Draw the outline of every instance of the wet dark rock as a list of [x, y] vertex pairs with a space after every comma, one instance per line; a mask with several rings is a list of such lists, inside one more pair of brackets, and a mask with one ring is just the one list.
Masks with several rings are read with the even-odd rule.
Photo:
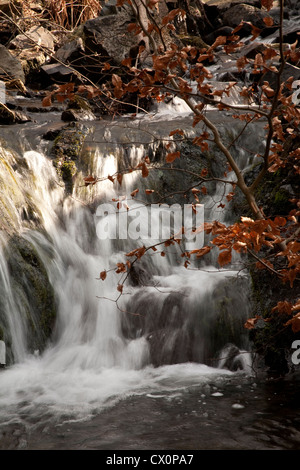
[[185, 362], [198, 362], [210, 365], [214, 357], [225, 344], [230, 342], [239, 347], [247, 345], [247, 331], [242, 327], [245, 319], [242, 314], [247, 298], [247, 279], [235, 279], [233, 280], [225, 280], [207, 294], [196, 296], [191, 302], [184, 289], [179, 286], [179, 290], [166, 293], [163, 297], [153, 289], [141, 291], [130, 299], [125, 309], [138, 315], [123, 315], [122, 320], [122, 330], [125, 338], [132, 339], [145, 336], [149, 342], [151, 363], [155, 366]]
[[[255, 26], [261, 29], [265, 27], [265, 23], [263, 21], [263, 17], [267, 16], [266, 12], [261, 11], [260, 9], [245, 3], [241, 3], [233, 6], [226, 11], [223, 16], [223, 21], [227, 26], [235, 27], [239, 25], [241, 21], [250, 22]], [[251, 30], [250, 26], [249, 33]]]
[[41, 69], [42, 73], [45, 74], [48, 79], [52, 82], [67, 82], [72, 81], [72, 77], [74, 73], [70, 68], [64, 65], [56, 63], [51, 63], [53, 64], [47, 64], [42, 66]]
[[84, 142], [87, 136], [91, 131], [91, 129], [80, 123], [72, 122], [62, 129], [55, 138], [53, 144], [51, 151], [51, 157], [53, 158], [53, 162], [58, 174], [62, 179], [65, 184], [66, 192], [68, 193], [72, 192], [74, 178], [81, 166], [80, 162], [80, 158]]
[[31, 121], [31, 118], [21, 111], [15, 111], [10, 109], [4, 104], [0, 103], [0, 124], [8, 125], [13, 124], [19, 124]]
[[45, 347], [52, 333], [56, 316], [56, 306], [53, 288], [49, 280], [47, 272], [36, 250], [32, 244], [20, 236], [15, 235], [10, 240], [7, 249], [7, 261], [11, 278], [11, 282], [15, 293], [15, 300], [19, 305], [19, 309], [23, 314], [23, 320], [27, 327], [27, 341], [28, 351], [33, 353], [36, 349], [42, 351]]
[[242, 4], [250, 5], [252, 7], [260, 8], [260, 0], [245, 0], [247, 1], [239, 0], [210, 0], [204, 4], [204, 8], [206, 16], [212, 28], [209, 32], [213, 32], [215, 27], [216, 29], [225, 25], [230, 26], [224, 21], [223, 16], [226, 12], [226, 11], [235, 6]]
[[3, 124], [11, 124], [15, 123], [15, 115], [14, 111], [10, 110], [7, 106], [1, 103], [0, 104], [0, 123]]
[[82, 97], [76, 95], [73, 100], [68, 103], [67, 109], [63, 111], [61, 118], [62, 120], [67, 122], [74, 121], [91, 121], [96, 119], [96, 118], [88, 101]]
[[85, 110], [79, 110], [70, 108], [62, 112], [61, 117], [62, 121], [68, 122], [77, 121], [91, 121], [97, 118], [95, 116], [91, 111]]
[[139, 266], [132, 266], [129, 273], [129, 282], [134, 286], [142, 286], [151, 285], [154, 283], [153, 282], [150, 275], [147, 271], [147, 270]]
[[50, 129], [41, 137], [44, 139], [50, 141], [54, 141], [58, 136], [60, 132], [60, 129]]
[[215, 41], [218, 36], [229, 36], [232, 34], [233, 28], [229, 26], [223, 26], [223, 27], [216, 29], [218, 30], [213, 31], [209, 34], [204, 37], [205, 41], [206, 41], [210, 44], [211, 44]]

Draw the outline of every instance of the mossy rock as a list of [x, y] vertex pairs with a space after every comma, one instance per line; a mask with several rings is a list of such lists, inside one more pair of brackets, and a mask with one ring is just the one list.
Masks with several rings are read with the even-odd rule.
[[188, 45], [196, 47], [200, 49], [208, 49], [209, 47], [207, 43], [199, 36], [185, 35], [180, 35], [179, 37], [183, 44], [186, 46]]
[[71, 123], [63, 128], [55, 138], [53, 144], [51, 151], [51, 155], [53, 159], [53, 164], [56, 168], [58, 174], [66, 185], [66, 189], [67, 193], [71, 193], [73, 189], [73, 178], [75, 177], [79, 170], [81, 159], [80, 158], [85, 140], [93, 128], [84, 125], [79, 123]]
[[10, 239], [6, 249], [8, 270], [10, 274], [10, 279], [12, 288], [15, 294], [14, 299], [16, 305], [22, 317], [22, 322], [26, 325], [27, 335], [27, 347], [29, 352], [33, 352], [37, 349], [41, 351], [44, 349], [52, 334], [56, 318], [56, 305], [54, 291], [49, 279], [48, 274], [42, 261], [35, 247], [27, 240], [20, 236], [16, 235]]

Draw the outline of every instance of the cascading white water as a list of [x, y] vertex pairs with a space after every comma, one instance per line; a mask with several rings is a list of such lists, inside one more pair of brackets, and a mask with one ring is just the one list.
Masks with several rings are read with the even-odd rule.
[[[119, 276], [113, 269], [118, 261], [126, 261], [126, 253], [140, 244], [141, 240], [102, 240], [97, 237], [96, 226], [102, 221], [87, 207], [90, 200], [88, 190], [75, 181], [73, 196], [64, 199], [62, 187], [57, 184], [55, 171], [50, 160], [39, 152], [29, 151], [24, 156], [32, 175], [31, 196], [39, 209], [46, 231], [25, 230], [21, 235], [35, 247], [46, 268], [55, 292], [58, 314], [53, 339], [43, 353], [27, 353], [25, 346], [17, 355], [17, 364], [0, 373], [0, 403], [3, 421], [20, 420], [21, 416], [43, 415], [45, 407], [51, 412], [65, 415], [65, 419], [81, 419], [129, 394], [180, 388], [190, 384], [199, 384], [231, 374], [228, 370], [215, 368], [204, 364], [205, 335], [213, 328], [216, 313], [215, 290], [224, 281], [236, 279], [236, 271], [223, 272], [210, 265], [204, 270], [187, 270], [176, 265], [181, 252], [178, 247], [170, 247], [176, 254], [163, 257], [157, 252], [141, 264], [151, 282], [140, 285], [125, 284], [124, 293], [117, 304]], [[100, 177], [116, 173], [118, 166], [116, 153], [100, 152], [100, 146], [94, 155], [93, 171]], [[119, 195], [118, 186], [107, 180], [92, 188], [94, 198], [106, 202]], [[191, 356], [183, 351], [177, 362], [172, 355], [181, 338], [184, 347], [196, 323], [200, 325], [205, 325], [202, 336], [197, 330], [193, 337]], [[137, 174], [133, 172], [124, 178], [120, 194], [128, 194], [135, 187]], [[145, 154], [142, 146], [127, 156], [137, 164]], [[237, 298], [237, 310], [241, 307], [245, 311], [236, 313], [242, 319], [247, 313], [246, 297]], [[1, 264], [1, 273], [6, 291], [10, 290], [6, 266]], [[11, 325], [14, 345], [25, 344], [18, 336], [17, 328]], [[108, 271], [107, 280], [99, 280], [99, 273], [104, 270]], [[156, 344], [162, 355], [152, 356]], [[159, 333], [157, 340], [155, 327]]]

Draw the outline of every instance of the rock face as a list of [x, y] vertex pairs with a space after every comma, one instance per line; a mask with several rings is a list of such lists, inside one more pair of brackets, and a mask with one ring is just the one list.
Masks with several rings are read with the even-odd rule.
[[107, 59], [111, 58], [115, 63], [120, 64], [125, 57], [130, 53], [131, 48], [135, 47], [137, 42], [136, 37], [132, 34], [128, 34], [128, 26], [132, 20], [129, 10], [125, 10], [115, 15], [111, 15], [92, 19], [86, 22], [84, 26], [84, 32], [86, 40], [86, 48], [99, 54]]
[[132, 297], [129, 301], [127, 307], [130, 311], [143, 312], [143, 315], [122, 317], [122, 330], [125, 337], [131, 339], [136, 338], [140, 335], [146, 335], [149, 345], [151, 362], [155, 367], [167, 364], [173, 364], [187, 361], [204, 363], [210, 365], [213, 358], [219, 350], [223, 348], [226, 342], [231, 342], [241, 347], [245, 347], [247, 343], [247, 334], [243, 329], [243, 319], [241, 315], [242, 306], [247, 302], [246, 280], [237, 282], [226, 280], [202, 297], [200, 293], [189, 302], [182, 287], [179, 292], [173, 292], [167, 295], [162, 302], [160, 296], [150, 291], [145, 290]]
[[29, 225], [26, 226], [30, 229], [30, 220], [31, 220], [36, 227], [38, 224], [38, 211], [22, 187], [21, 178], [16, 175], [14, 168], [18, 168], [20, 174], [22, 171], [22, 165], [25, 165], [23, 159], [19, 158], [17, 154], [7, 147], [6, 142], [0, 140], [0, 232], [2, 231], [11, 235], [19, 231], [22, 223], [23, 215], [27, 214], [26, 220]]
[[14, 292], [17, 306], [23, 317], [23, 321], [26, 326], [27, 334], [27, 345], [28, 351], [33, 353], [36, 349], [41, 351], [44, 349], [53, 329], [56, 316], [56, 306], [53, 288], [49, 281], [48, 275], [43, 263], [33, 245], [28, 241], [20, 236], [14, 236], [9, 241], [7, 262], [10, 275], [10, 280], [12, 288]]
[[0, 65], [1, 63], [0, 72], [0, 79], [3, 80], [20, 79], [23, 83], [25, 80], [25, 76], [21, 62], [17, 58], [13, 56], [7, 48], [0, 44]]

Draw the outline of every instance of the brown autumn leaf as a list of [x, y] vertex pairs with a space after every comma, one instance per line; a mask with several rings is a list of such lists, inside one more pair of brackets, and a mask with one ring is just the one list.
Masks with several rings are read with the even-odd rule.
[[52, 93], [49, 94], [45, 97], [44, 97], [42, 101], [42, 105], [43, 107], [47, 107], [52, 105]]
[[117, 175], [117, 180], [120, 185], [122, 184], [123, 174], [119, 173]]
[[184, 136], [184, 131], [181, 129], [176, 129], [172, 131], [171, 131], [169, 135], [170, 136], [172, 136], [178, 134], [182, 136]]
[[166, 25], [170, 22], [174, 20], [174, 18], [178, 15], [182, 15], [180, 16], [184, 17], [186, 16], [186, 12], [182, 9], [178, 8], [170, 11], [166, 16], [162, 18], [162, 25]]
[[124, 59], [123, 59], [121, 63], [122, 63], [122, 65], [130, 68], [131, 67], [132, 59], [133, 58], [129, 57]]
[[133, 197], [137, 196], [136, 195], [139, 191], [138, 187], [136, 190], [135, 188], [135, 190], [131, 192], [131, 196]]
[[91, 184], [95, 184], [97, 181], [97, 179], [93, 176], [89, 176], [84, 178], [85, 186], [87, 186]]
[[267, 27], [269, 27], [273, 26], [274, 22], [273, 18], [271, 17], [264, 17], [263, 20]]
[[255, 265], [257, 269], [258, 269], [262, 270], [267, 268], [268, 267], [273, 269], [273, 264], [269, 261], [265, 259], [262, 259], [263, 262], [259, 261], [257, 261]]
[[102, 271], [100, 274], [100, 279], [104, 281], [105, 280], [107, 276], [107, 272], [106, 271]]
[[226, 44], [227, 40], [227, 37], [225, 36], [218, 36], [213, 44], [210, 46], [209, 51], [210, 51], [221, 45], [222, 45]]
[[196, 257], [199, 258], [203, 256], [211, 251], [212, 247], [206, 246], [200, 249], [191, 250], [189, 254], [196, 254]]
[[141, 166], [142, 170], [142, 177], [145, 178], [149, 175], [149, 170], [145, 162], [143, 162]]
[[286, 225], [287, 221], [285, 217], [280, 216], [276, 216], [274, 220], [274, 223], [279, 226], [282, 227]]
[[116, 269], [116, 273], [119, 273], [126, 272], [126, 267], [124, 263], [117, 263], [118, 268]]
[[113, 74], [112, 77], [112, 83], [115, 88], [114, 91], [116, 98], [121, 98], [123, 94], [123, 83], [121, 77], [115, 74]]
[[266, 82], [262, 85], [262, 89], [265, 94], [268, 98], [270, 98], [274, 96], [275, 92], [271, 87], [268, 82]]
[[274, 0], [261, 0], [261, 6], [267, 10], [268, 12], [273, 6]]
[[231, 249], [221, 251], [218, 257], [218, 262], [222, 268], [225, 265], [230, 263], [232, 258], [232, 256]]
[[167, 154], [166, 157], [166, 162], [168, 163], [172, 163], [176, 158], [180, 158], [180, 152], [178, 151], [176, 152], [172, 152]]
[[204, 119], [204, 116], [200, 114], [198, 114], [194, 116], [193, 125], [194, 128], [198, 123]]
[[272, 313], [275, 312], [277, 312], [281, 314], [286, 314], [290, 315], [292, 312], [292, 305], [290, 302], [286, 301], [279, 301], [276, 306], [272, 309]]
[[117, 289], [121, 294], [123, 291], [123, 285], [122, 284], [118, 284]]
[[248, 329], [252, 329], [256, 326], [255, 325], [257, 322], [261, 317], [257, 315], [257, 316], [254, 317], [247, 320], [244, 325], [244, 328]]
[[126, 253], [127, 258], [128, 257], [135, 256], [138, 258], [141, 258], [146, 251], [146, 250], [145, 246], [141, 246], [143, 247], [137, 248], [135, 249], [130, 252]]
[[107, 62], [106, 62], [103, 64], [102, 71], [106, 71], [111, 69], [111, 65]]
[[300, 331], [300, 313], [299, 313], [295, 315], [289, 320], [285, 323], [285, 326], [291, 325], [292, 329], [293, 332], [296, 333]]

